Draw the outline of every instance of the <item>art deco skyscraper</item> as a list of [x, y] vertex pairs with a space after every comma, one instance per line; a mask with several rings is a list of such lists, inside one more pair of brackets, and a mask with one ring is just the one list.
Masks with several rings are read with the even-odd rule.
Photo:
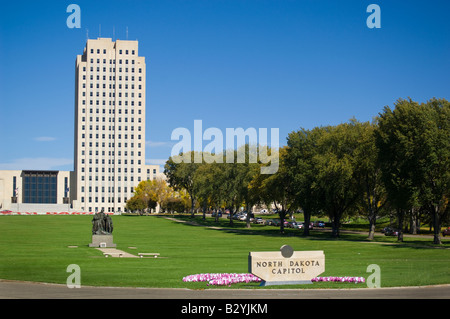
[[88, 39], [83, 54], [76, 57], [75, 126], [74, 177], [71, 184], [72, 209], [91, 212], [98, 211], [113, 212], [124, 211], [126, 200], [133, 196], [133, 191], [140, 181], [148, 178], [149, 166], [145, 164], [145, 99], [146, 69], [145, 58], [138, 55], [138, 41], [117, 40], [113, 42], [110, 38], [100, 38], [96, 39]]

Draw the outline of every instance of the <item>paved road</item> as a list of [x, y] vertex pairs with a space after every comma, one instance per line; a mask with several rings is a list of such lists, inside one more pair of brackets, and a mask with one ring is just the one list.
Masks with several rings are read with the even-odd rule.
[[263, 299], [381, 299], [450, 299], [450, 285], [444, 285], [420, 287], [396, 288], [386, 288], [332, 289], [218, 289], [196, 290], [163, 288], [129, 288], [95, 287], [82, 286], [81, 288], [69, 288], [65, 285], [0, 280], [0, 299], [89, 299], [93, 298], [112, 299], [234, 299], [250, 299], [254, 300]]

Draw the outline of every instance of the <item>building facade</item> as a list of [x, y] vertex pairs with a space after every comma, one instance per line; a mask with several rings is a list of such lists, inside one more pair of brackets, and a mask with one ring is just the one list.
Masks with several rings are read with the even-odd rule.
[[108, 38], [95, 39], [88, 39], [82, 55], [78, 55], [76, 59], [75, 115], [74, 189], [71, 194], [73, 207], [81, 210], [110, 212], [123, 211], [124, 203], [133, 195], [133, 191], [140, 181], [145, 180], [147, 176], [145, 161], [145, 119], [146, 69], [145, 58], [138, 55], [138, 41], [114, 41]]
[[[109, 38], [88, 39], [82, 55], [77, 55], [75, 66], [75, 116], [74, 149], [74, 172], [42, 171], [0, 171], [0, 209], [23, 211], [25, 204], [34, 204], [25, 209], [36, 208], [82, 212], [123, 212], [128, 199], [133, 196], [134, 188], [143, 180], [160, 178], [159, 165], [145, 165], [145, 127], [146, 67], [145, 58], [138, 54], [138, 41], [118, 40], [114, 42]], [[11, 193], [13, 188], [15, 196]]]
[[72, 172], [68, 171], [30, 170], [2, 170], [0, 173], [0, 211], [5, 210], [10, 210], [16, 212], [32, 212], [36, 213], [59, 212], [69, 212], [71, 208], [69, 188]]

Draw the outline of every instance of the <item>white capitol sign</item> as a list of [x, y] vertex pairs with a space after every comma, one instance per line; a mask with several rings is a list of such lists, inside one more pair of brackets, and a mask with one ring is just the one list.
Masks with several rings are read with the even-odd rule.
[[284, 245], [279, 251], [263, 252], [249, 252], [249, 272], [263, 280], [262, 285], [300, 284], [311, 283], [311, 279], [319, 275], [325, 271], [325, 257], [323, 251], [294, 251], [289, 245]]

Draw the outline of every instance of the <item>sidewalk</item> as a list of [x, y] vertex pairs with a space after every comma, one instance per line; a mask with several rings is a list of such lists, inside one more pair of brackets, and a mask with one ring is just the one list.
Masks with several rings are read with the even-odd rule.
[[126, 299], [238, 299], [242, 300], [275, 299], [450, 299], [450, 285], [427, 286], [421, 287], [377, 288], [331, 289], [216, 289], [194, 290], [182, 288], [131, 288], [81, 286], [81, 288], [68, 288], [66, 285], [0, 280], [0, 299]]

